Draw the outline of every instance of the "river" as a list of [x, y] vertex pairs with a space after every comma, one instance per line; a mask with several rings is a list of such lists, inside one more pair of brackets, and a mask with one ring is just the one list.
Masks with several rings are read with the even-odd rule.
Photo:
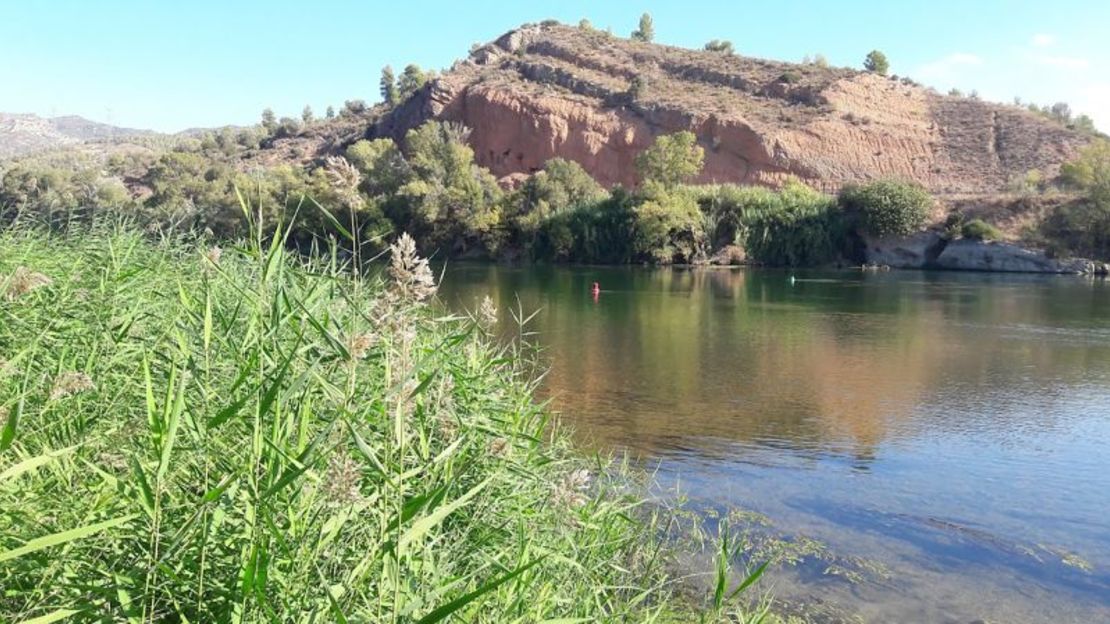
[[[503, 266], [455, 263], [446, 272], [440, 296], [450, 307], [473, 309], [486, 294], [498, 305], [506, 338], [514, 333], [512, 310], [537, 313], [528, 326], [549, 368], [541, 389], [586, 450], [628, 452], [655, 475], [654, 496], [685, 500], [692, 509], [722, 513], [735, 508], [767, 518], [762, 532], [796, 548], [799, 562], [770, 572], [774, 597], [814, 615], [868, 622], [1110, 622], [1110, 283], [1075, 277], [944, 273]], [[589, 289], [595, 280], [603, 288], [595, 300]]]

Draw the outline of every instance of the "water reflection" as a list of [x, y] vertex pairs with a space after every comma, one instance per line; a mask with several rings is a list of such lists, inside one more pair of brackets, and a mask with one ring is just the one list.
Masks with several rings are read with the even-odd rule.
[[[1110, 460], [1103, 451], [1110, 433], [1110, 286], [1077, 278], [936, 273], [837, 273], [734, 270], [656, 270], [613, 268], [511, 268], [483, 265], [451, 266], [442, 293], [448, 304], [472, 306], [488, 293], [509, 321], [508, 309], [539, 310], [533, 326], [552, 366], [543, 386], [585, 445], [630, 450], [659, 468], [660, 478], [713, 505], [743, 504], [767, 513], [789, 529], [811, 534], [854, 553], [902, 563], [900, 589], [872, 593], [801, 582], [787, 592], [849, 602], [868, 618], [943, 621], [1020, 615], [1020, 621], [1036, 621], [1050, 613], [1110, 619], [1110, 530], [1107, 525]], [[1048, 572], [1051, 580], [1040, 579], [1021, 552], [1047, 544], [1084, 555], [1095, 571]], [[999, 549], [979, 544], [985, 534], [1013, 547]], [[946, 614], [925, 608], [943, 593]], [[984, 607], [981, 595], [995, 595], [1005, 607]], [[985, 578], [971, 571], [985, 567], [1006, 569]], [[951, 539], [976, 545], [952, 549], [942, 545]], [[596, 302], [589, 292], [594, 280], [603, 288]]]

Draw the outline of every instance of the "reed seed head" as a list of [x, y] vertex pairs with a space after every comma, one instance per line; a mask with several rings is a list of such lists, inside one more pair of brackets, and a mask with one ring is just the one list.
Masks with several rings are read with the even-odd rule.
[[346, 452], [338, 450], [329, 458], [328, 467], [323, 479], [322, 490], [329, 504], [339, 506], [356, 503], [361, 499], [360, 482], [361, 476], [358, 463], [353, 460]]
[[8, 281], [5, 295], [8, 300], [12, 301], [39, 288], [52, 284], [53, 280], [44, 274], [32, 271], [24, 266], [19, 266], [11, 275]]
[[361, 333], [349, 337], [345, 346], [349, 354], [352, 361], [363, 360], [368, 354], [369, 350], [373, 347], [376, 342], [376, 336], [372, 333]]
[[358, 189], [361, 183], [361, 175], [359, 171], [352, 163], [342, 156], [329, 156], [325, 162], [326, 175], [334, 190], [350, 205], [357, 208], [362, 206], [363, 201]]
[[478, 312], [478, 321], [481, 326], [488, 330], [493, 328], [498, 323], [498, 311], [491, 298], [487, 295], [483, 299]]
[[566, 475], [554, 486], [551, 501], [557, 506], [568, 508], [577, 508], [586, 504], [587, 499], [584, 493], [589, 487], [591, 479], [589, 471], [585, 469], [578, 469]]
[[86, 373], [71, 371], [60, 374], [55, 380], [50, 395], [50, 400], [56, 400], [88, 391], [95, 390], [96, 386], [92, 379]]
[[423, 301], [435, 294], [436, 290], [435, 279], [426, 259], [420, 257], [417, 253], [415, 241], [409, 234], [403, 233], [396, 242], [390, 246], [391, 256], [390, 274], [394, 281], [396, 289], [405, 297], [417, 302]]
[[502, 458], [507, 457], [511, 449], [509, 442], [505, 437], [499, 437], [494, 439], [490, 442], [488, 450], [490, 455], [497, 458]]
[[204, 256], [210, 266], [218, 266], [222, 257], [223, 251], [221, 247], [217, 246], [213, 246], [205, 251]]

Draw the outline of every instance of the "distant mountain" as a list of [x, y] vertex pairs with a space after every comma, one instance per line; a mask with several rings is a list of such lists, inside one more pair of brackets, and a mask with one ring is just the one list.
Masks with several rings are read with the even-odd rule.
[[18, 114], [0, 113], [0, 158], [17, 156], [91, 142], [112, 141], [128, 137], [157, 135], [152, 131], [118, 127], [89, 120], [79, 116], [66, 116], [45, 118], [32, 114]]

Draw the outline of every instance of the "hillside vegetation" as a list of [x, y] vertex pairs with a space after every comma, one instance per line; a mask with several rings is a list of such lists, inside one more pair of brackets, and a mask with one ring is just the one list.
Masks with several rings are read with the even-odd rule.
[[[245, 232], [240, 195], [267, 208], [265, 223], [283, 221], [293, 227], [291, 242], [300, 249], [355, 231], [366, 253], [380, 250], [401, 231], [411, 232], [423, 253], [449, 256], [591, 262], [858, 264], [861, 239], [883, 233], [862, 217], [864, 193], [849, 201], [853, 189], [895, 185], [932, 195], [913, 223], [961, 237], [963, 221], [982, 221], [968, 231], [975, 238], [998, 238], [1106, 259], [1106, 246], [1078, 234], [1096, 218], [1074, 208], [1085, 191], [1058, 174], [1096, 139], [1090, 126], [1061, 105], [1050, 109], [992, 104], [960, 95], [943, 95], [882, 73], [881, 53], [868, 55], [869, 72], [833, 67], [820, 58], [797, 64], [741, 57], [728, 42], [712, 41], [701, 51], [654, 44], [642, 34], [627, 40], [591, 28], [545, 23], [514, 30], [437, 75], [410, 64], [398, 73], [384, 67], [380, 87], [384, 102], [372, 107], [357, 99], [318, 115], [308, 107], [295, 119], [264, 111], [259, 125], [171, 137], [132, 137], [0, 162], [0, 222], [26, 221], [62, 227], [106, 214], [131, 216], [151, 231], [207, 231], [232, 240]], [[340, 226], [310, 208], [315, 202], [328, 207]]]

